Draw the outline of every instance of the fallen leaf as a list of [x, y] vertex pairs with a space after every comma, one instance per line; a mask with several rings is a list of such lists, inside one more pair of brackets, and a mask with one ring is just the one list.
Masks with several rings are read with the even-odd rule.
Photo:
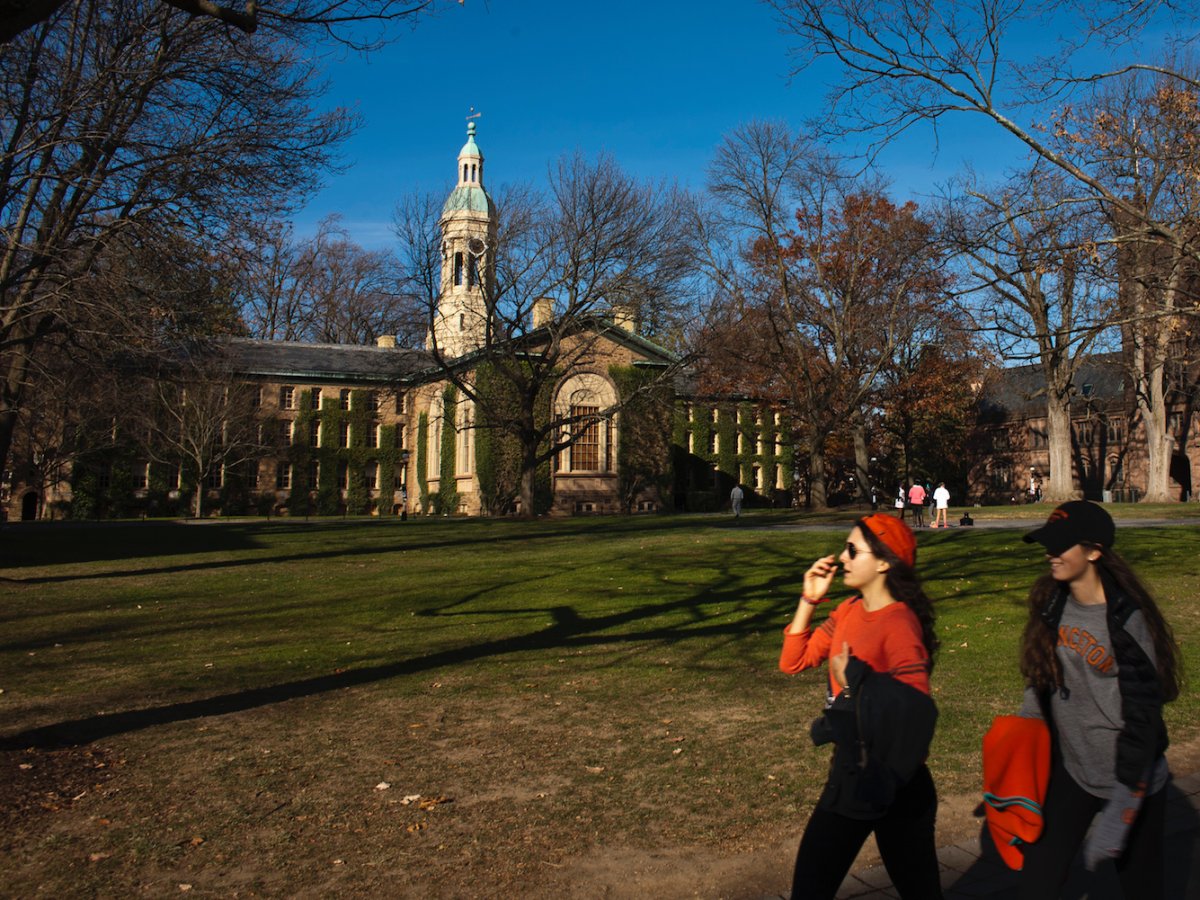
[[683, 753], [682, 748], [677, 748], [676, 748], [672, 750], [673, 755], [677, 755]]
[[408, 805], [419, 800], [421, 796], [420, 794], [413, 794], [407, 795], [401, 800], [401, 805]]
[[414, 823], [407, 826], [406, 829], [409, 833], [415, 833], [426, 828], [426, 823], [418, 822], [419, 823]]
[[33, 769], [33, 765], [28, 763], [21, 763], [18, 767], [22, 770], [29, 770]]
[[419, 802], [419, 808], [426, 811], [431, 810], [442, 804], [453, 802], [453, 799], [445, 796], [439, 796], [437, 797], [427, 798]]
[[194, 847], [199, 846], [205, 843], [205, 838], [201, 836], [197, 835], [192, 837], [190, 841], [190, 845]]
[[334, 859], [332, 862], [333, 865], [344, 865], [344, 860], [339, 858], [338, 859]]
[[94, 862], [98, 862], [110, 857], [112, 853], [104, 852], [96, 852], [89, 854], [89, 861]]
[[385, 781], [380, 781], [375, 787], [375, 791], [384, 791], [389, 789], [391, 785]]
[[178, 883], [178, 889], [182, 892], [187, 892], [191, 890], [193, 886], [189, 883]]
[[592, 774], [597, 774], [601, 773], [606, 770], [604, 766], [585, 766], [586, 771]]

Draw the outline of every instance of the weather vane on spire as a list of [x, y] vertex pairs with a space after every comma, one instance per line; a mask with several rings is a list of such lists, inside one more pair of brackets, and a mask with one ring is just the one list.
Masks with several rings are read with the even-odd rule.
[[476, 109], [472, 106], [470, 109], [470, 114], [466, 118], [467, 121], [481, 117], [482, 113], [474, 110]]

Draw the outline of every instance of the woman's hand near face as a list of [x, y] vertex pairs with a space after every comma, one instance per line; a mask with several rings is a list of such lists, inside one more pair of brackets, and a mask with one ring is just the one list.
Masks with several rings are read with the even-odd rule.
[[802, 597], [811, 603], [816, 603], [826, 597], [837, 572], [837, 558], [833, 554], [817, 559], [804, 574]]
[[837, 560], [833, 554], [816, 560], [805, 573], [801, 598], [792, 622], [787, 630], [791, 633], [799, 633], [807, 629], [810, 622], [817, 603], [825, 598], [837, 571]]

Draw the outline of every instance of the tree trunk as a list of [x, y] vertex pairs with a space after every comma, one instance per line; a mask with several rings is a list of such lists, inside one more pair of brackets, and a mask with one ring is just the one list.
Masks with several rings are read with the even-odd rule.
[[202, 518], [202, 512], [204, 488], [204, 479], [198, 477], [196, 489], [194, 507], [195, 516], [198, 520]]
[[855, 462], [856, 496], [861, 501], [869, 501], [869, 491], [871, 486], [870, 457], [867, 443], [865, 422], [861, 409], [856, 409], [852, 416], [852, 431]]
[[812, 507], [818, 509], [828, 509], [824, 455], [824, 440], [815, 434], [810, 437], [809, 466], [809, 476], [810, 502]]
[[1137, 405], [1138, 415], [1144, 431], [1147, 456], [1147, 473], [1146, 488], [1141, 502], [1161, 503], [1170, 502], [1169, 489], [1170, 461], [1174, 447], [1174, 438], [1167, 431], [1166, 408], [1163, 387], [1163, 369], [1160, 365], [1153, 367], [1139, 387]]
[[536, 445], [530, 447], [526, 438], [523, 450], [519, 494], [521, 505], [521, 517], [534, 518], [534, 504], [536, 473], [538, 463]]
[[1049, 475], [1044, 483], [1043, 500], [1057, 505], [1070, 499], [1077, 499], [1082, 495], [1075, 487], [1071, 446], [1070, 395], [1048, 392], [1047, 403], [1047, 438], [1049, 457]]

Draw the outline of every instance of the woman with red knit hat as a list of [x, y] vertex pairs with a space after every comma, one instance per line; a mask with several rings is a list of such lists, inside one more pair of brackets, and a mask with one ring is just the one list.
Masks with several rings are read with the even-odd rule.
[[[882, 513], [860, 519], [852, 529], [841, 554], [821, 557], [805, 572], [802, 595], [792, 622], [785, 629], [779, 668], [789, 675], [828, 662], [829, 672], [825, 713], [811, 725], [814, 744], [834, 743], [834, 751], [828, 779], [801, 839], [794, 870], [792, 898], [834, 898], [867, 836], [873, 833], [885, 866], [902, 899], [938, 900], [941, 896], [934, 830], [938, 798], [925, 762], [937, 715], [928, 684], [937, 643], [932, 606], [915, 573], [916, 539], [903, 521]], [[844, 585], [855, 592], [814, 629], [811, 624], [816, 607], [825, 602], [840, 561]]]

